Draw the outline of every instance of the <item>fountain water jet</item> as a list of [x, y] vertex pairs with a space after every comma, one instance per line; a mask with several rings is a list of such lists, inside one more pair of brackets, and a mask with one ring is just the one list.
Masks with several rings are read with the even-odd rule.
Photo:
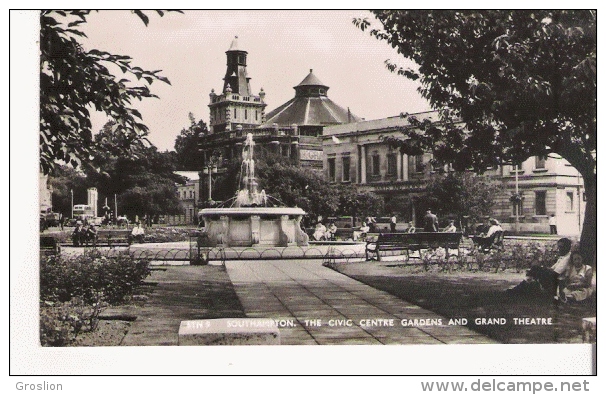
[[245, 246], [266, 245], [271, 246], [308, 245], [308, 237], [302, 230], [300, 226], [302, 216], [306, 214], [302, 209], [294, 207], [268, 207], [268, 197], [264, 190], [258, 191], [258, 186], [254, 172], [254, 141], [251, 133], [248, 133], [243, 147], [240, 188], [233, 200], [233, 206], [207, 209], [200, 210], [199, 215], [204, 219], [209, 242], [213, 245], [217, 244], [227, 246]]

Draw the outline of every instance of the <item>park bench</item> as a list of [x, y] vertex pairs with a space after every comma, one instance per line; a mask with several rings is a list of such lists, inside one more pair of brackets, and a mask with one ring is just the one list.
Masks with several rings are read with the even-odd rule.
[[410, 257], [410, 251], [415, 251], [435, 249], [440, 247], [446, 249], [446, 258], [448, 259], [450, 249], [456, 249], [458, 255], [463, 234], [461, 232], [453, 233], [429, 232], [419, 232], [415, 233], [380, 233], [375, 241], [369, 241], [366, 245], [366, 259], [369, 260], [369, 253], [376, 255], [378, 261], [381, 259], [381, 253], [389, 251], [406, 251], [408, 260]]
[[504, 238], [504, 231], [496, 231], [490, 238], [490, 240], [484, 245], [479, 245], [477, 236], [473, 238], [474, 246], [478, 246], [478, 249], [486, 254], [492, 250], [498, 251], [502, 251], [504, 248], [503, 242]]
[[61, 248], [56, 238], [49, 236], [40, 236], [40, 248], [41, 256], [51, 255], [55, 255], [60, 254]]
[[[111, 247], [118, 246], [129, 246], [131, 243], [131, 231], [127, 229], [99, 229], [97, 232], [97, 237], [96, 246], [107, 246]], [[89, 243], [93, 243], [90, 240]]]

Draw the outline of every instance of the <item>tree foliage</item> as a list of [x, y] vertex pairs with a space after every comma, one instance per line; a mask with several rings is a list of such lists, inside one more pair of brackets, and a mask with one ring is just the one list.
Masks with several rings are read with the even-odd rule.
[[[176, 194], [176, 183], [183, 183], [183, 178], [173, 173], [176, 169], [171, 152], [159, 152], [155, 146], [149, 146], [142, 143], [136, 143], [131, 146], [132, 154], [119, 156], [114, 153], [106, 152], [98, 154], [92, 162], [93, 166], [85, 167], [88, 183], [98, 189], [100, 198], [108, 197], [111, 203], [114, 195], [118, 197], [119, 215], [137, 216], [150, 215], [173, 214], [179, 213], [181, 209], [180, 202]], [[99, 145], [114, 144], [123, 136], [112, 127], [112, 123], [108, 123], [95, 137], [95, 143]]]
[[[261, 146], [255, 148], [255, 175], [260, 189], [264, 190], [272, 198], [276, 199], [286, 206], [303, 208], [308, 214], [309, 218], [316, 219], [320, 214], [324, 217], [333, 216], [359, 216], [376, 215], [383, 207], [383, 198], [372, 193], [359, 193], [355, 186], [349, 185], [333, 184], [325, 180], [321, 173], [309, 168], [302, 168], [296, 165], [290, 160], [265, 149]], [[240, 186], [242, 160], [236, 157], [227, 165], [224, 173], [218, 176], [213, 193], [213, 198], [224, 200], [234, 197]]]
[[[115, 132], [121, 134], [120, 145], [111, 148], [124, 154], [128, 153], [133, 143], [142, 139], [148, 134], [148, 127], [142, 123], [141, 113], [133, 107], [133, 101], [157, 96], [150, 92], [149, 86], [156, 80], [171, 84], [168, 79], [160, 75], [161, 70], [149, 71], [133, 65], [130, 56], [116, 55], [94, 49], [86, 50], [80, 42], [87, 37], [81, 29], [90, 14], [91, 10], [45, 10], [40, 13], [40, 169], [47, 175], [53, 168], [57, 160], [70, 164], [75, 168], [91, 160], [101, 148], [95, 143], [90, 118], [90, 110], [102, 112], [112, 121]], [[149, 18], [141, 11], [134, 12], [147, 25]], [[123, 74], [121, 78], [113, 74], [118, 70]], [[163, 11], [156, 11], [162, 17]]]
[[429, 11], [413, 10], [409, 11], [372, 11], [381, 26], [374, 26], [366, 19], [354, 19], [354, 24], [395, 48], [399, 54], [415, 63], [416, 67], [404, 68], [391, 61], [385, 62], [390, 70], [420, 83], [419, 91], [441, 115], [440, 123], [412, 118], [411, 122], [417, 129], [405, 129], [401, 138], [390, 138], [389, 142], [412, 154], [420, 150], [433, 152], [436, 161], [452, 164], [456, 170], [474, 169], [480, 172], [489, 166], [507, 163], [517, 164], [531, 156], [555, 153], [569, 161], [583, 176], [588, 198], [581, 242], [586, 258], [595, 259], [596, 215], [597, 61], [596, 10], [499, 10]]
[[194, 171], [199, 171], [202, 169], [203, 163], [201, 155], [198, 148], [200, 139], [200, 137], [208, 133], [208, 128], [206, 124], [203, 120], [196, 121], [193, 114], [189, 112], [190, 125], [187, 129], [183, 128], [177, 137], [174, 146], [176, 154], [177, 166], [179, 170]]
[[86, 189], [90, 186], [85, 174], [70, 167], [65, 165], [60, 165], [55, 167], [49, 177], [49, 182], [52, 188], [52, 193], [53, 211], [61, 213], [67, 218], [71, 215], [72, 193], [73, 192], [74, 204], [84, 204], [87, 200], [87, 194]]
[[424, 203], [425, 209], [430, 208], [441, 218], [447, 218], [459, 220], [464, 217], [469, 217], [470, 224], [486, 216], [490, 216], [496, 203], [495, 198], [500, 193], [503, 188], [502, 184], [483, 176], [478, 176], [468, 173], [450, 173], [446, 175], [439, 175], [432, 178], [429, 182], [421, 199]]

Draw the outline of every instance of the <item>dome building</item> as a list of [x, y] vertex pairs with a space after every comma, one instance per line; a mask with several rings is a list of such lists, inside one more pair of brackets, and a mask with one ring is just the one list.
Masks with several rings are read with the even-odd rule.
[[295, 97], [268, 113], [266, 117], [266, 124], [290, 125], [295, 124], [298, 126], [300, 134], [306, 136], [312, 136], [316, 137], [321, 136], [324, 126], [342, 124], [361, 121], [361, 119], [350, 112], [349, 110], [342, 107], [333, 102], [327, 95], [329, 87], [320, 81], [313, 73], [313, 68], [309, 73], [295, 88]]

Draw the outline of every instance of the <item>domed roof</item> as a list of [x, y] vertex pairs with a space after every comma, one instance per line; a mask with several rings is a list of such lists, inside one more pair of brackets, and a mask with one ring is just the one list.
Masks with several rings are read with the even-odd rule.
[[328, 88], [328, 86], [322, 83], [313, 73], [313, 69], [310, 69], [310, 73], [305, 77], [303, 81], [296, 86], [295, 89], [298, 87], [305, 86], [320, 86]]
[[294, 124], [301, 126], [311, 125], [318, 126], [341, 124], [360, 121], [362, 119], [352, 114], [349, 110], [340, 106], [327, 97], [328, 86], [324, 84], [313, 74], [313, 69], [310, 72], [301, 83], [294, 87], [296, 93], [294, 98], [278, 107], [267, 114], [265, 125], [270, 125], [275, 124], [287, 126]]

